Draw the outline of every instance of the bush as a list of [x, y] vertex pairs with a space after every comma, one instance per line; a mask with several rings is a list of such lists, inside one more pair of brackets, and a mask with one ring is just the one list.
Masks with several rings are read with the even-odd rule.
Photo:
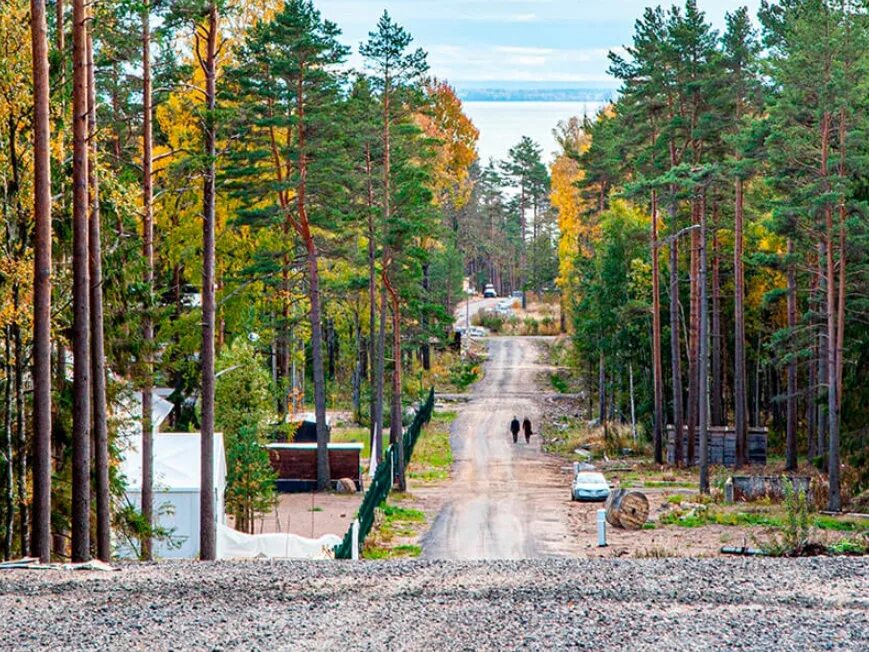
[[490, 313], [483, 313], [480, 317], [479, 324], [494, 333], [501, 333], [504, 326], [504, 318], [496, 314]]
[[458, 363], [451, 367], [449, 381], [453, 385], [460, 391], [464, 391], [467, 387], [477, 380], [479, 373], [479, 366], [474, 360], [459, 360]]
[[235, 516], [236, 529], [253, 534], [256, 516], [267, 512], [272, 509], [276, 501], [275, 486], [276, 475], [269, 461], [268, 451], [264, 448], [255, 426], [249, 425], [241, 428], [235, 436], [227, 439], [227, 487], [225, 497], [227, 510]]

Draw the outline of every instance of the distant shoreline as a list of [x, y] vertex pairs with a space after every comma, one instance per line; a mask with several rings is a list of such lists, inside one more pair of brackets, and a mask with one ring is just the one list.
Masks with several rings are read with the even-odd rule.
[[610, 102], [617, 93], [612, 89], [566, 89], [562, 88], [540, 89], [478, 88], [480, 89], [462, 89], [458, 91], [459, 98], [463, 101], [486, 102]]

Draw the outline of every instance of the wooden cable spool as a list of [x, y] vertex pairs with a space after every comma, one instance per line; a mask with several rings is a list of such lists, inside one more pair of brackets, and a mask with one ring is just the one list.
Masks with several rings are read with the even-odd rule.
[[649, 511], [649, 503], [647, 498], [643, 493], [636, 491], [628, 491], [624, 489], [616, 489], [611, 492], [606, 504], [606, 519], [609, 524], [616, 528], [635, 530], [642, 528], [647, 519]]

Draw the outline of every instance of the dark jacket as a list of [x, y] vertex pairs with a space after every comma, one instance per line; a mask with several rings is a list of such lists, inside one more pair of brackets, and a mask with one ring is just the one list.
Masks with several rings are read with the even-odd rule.
[[510, 429], [513, 434], [517, 434], [520, 430], [520, 422], [515, 418], [511, 421], [510, 428]]
[[532, 429], [532, 425], [529, 418], [524, 418], [522, 425], [523, 429], [526, 436], [529, 436], [533, 434]]

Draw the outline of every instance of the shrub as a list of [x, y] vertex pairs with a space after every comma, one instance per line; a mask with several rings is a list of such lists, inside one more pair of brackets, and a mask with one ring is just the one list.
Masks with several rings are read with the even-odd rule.
[[504, 318], [496, 314], [490, 313], [484, 313], [480, 318], [480, 325], [488, 329], [493, 333], [501, 333], [504, 326]]

